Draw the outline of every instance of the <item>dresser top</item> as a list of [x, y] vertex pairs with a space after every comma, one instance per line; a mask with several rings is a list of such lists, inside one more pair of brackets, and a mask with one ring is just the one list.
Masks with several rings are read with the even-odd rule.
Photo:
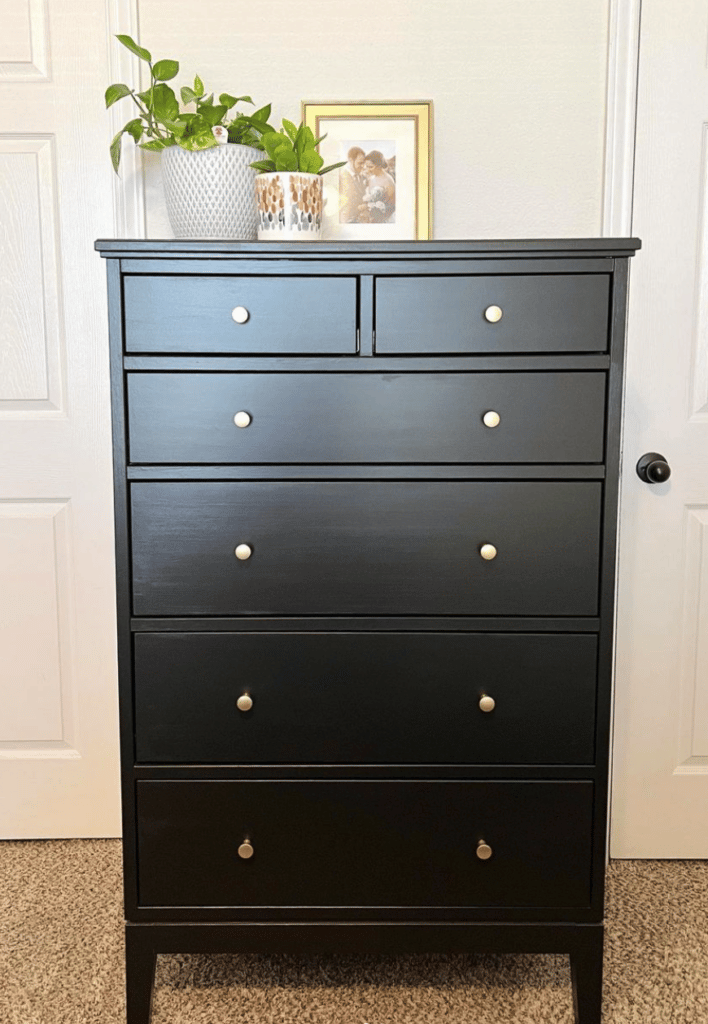
[[373, 257], [385, 258], [400, 256], [410, 259], [420, 258], [510, 254], [539, 257], [544, 255], [601, 256], [630, 256], [642, 246], [638, 238], [606, 238], [579, 239], [516, 239], [405, 241], [313, 241], [280, 242], [179, 239], [98, 239], [94, 246], [104, 257], [216, 255], [242, 257], [278, 257], [296, 255], [310, 257]]

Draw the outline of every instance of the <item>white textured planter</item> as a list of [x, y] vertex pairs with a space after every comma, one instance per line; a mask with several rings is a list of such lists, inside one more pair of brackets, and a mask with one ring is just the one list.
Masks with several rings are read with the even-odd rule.
[[227, 144], [196, 152], [184, 150], [176, 144], [162, 151], [162, 172], [167, 211], [175, 237], [235, 239], [256, 239], [257, 215], [254, 191], [256, 172], [248, 164], [263, 157], [263, 153], [251, 147], [235, 144]]
[[315, 240], [321, 236], [323, 200], [322, 176], [300, 172], [277, 172], [259, 173], [256, 178], [256, 189], [258, 220], [258, 238], [262, 240]]

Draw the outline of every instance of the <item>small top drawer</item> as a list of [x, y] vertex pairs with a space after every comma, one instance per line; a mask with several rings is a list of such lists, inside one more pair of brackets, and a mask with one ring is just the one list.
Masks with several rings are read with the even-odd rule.
[[610, 276], [603, 274], [529, 275], [402, 277], [379, 277], [376, 281], [376, 354], [534, 353], [555, 352], [607, 351], [608, 340]]
[[277, 354], [356, 354], [356, 279], [352, 277], [262, 277], [250, 276], [126, 275], [124, 279], [125, 347], [127, 352]]

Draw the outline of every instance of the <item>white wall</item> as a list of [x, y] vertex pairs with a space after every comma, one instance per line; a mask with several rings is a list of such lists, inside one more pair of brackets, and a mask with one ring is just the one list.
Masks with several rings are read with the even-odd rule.
[[[185, 84], [198, 72], [209, 90], [251, 94], [258, 105], [273, 100], [275, 116], [300, 120], [300, 100], [432, 99], [434, 103], [434, 238], [593, 236], [601, 233], [607, 51], [608, 0], [335, 0], [268, 0], [139, 0], [140, 41], [158, 58], [173, 57], [182, 63], [177, 85]], [[149, 236], [171, 237], [161, 192], [158, 157], [146, 161]]]

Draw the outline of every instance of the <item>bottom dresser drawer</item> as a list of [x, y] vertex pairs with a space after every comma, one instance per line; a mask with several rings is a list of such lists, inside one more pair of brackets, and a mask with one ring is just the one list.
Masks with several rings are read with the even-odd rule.
[[[582, 907], [590, 904], [590, 885], [593, 782], [445, 781], [141, 781], [137, 783], [139, 905], [146, 907], [279, 907]], [[491, 847], [491, 856], [481, 860], [479, 842]]]

